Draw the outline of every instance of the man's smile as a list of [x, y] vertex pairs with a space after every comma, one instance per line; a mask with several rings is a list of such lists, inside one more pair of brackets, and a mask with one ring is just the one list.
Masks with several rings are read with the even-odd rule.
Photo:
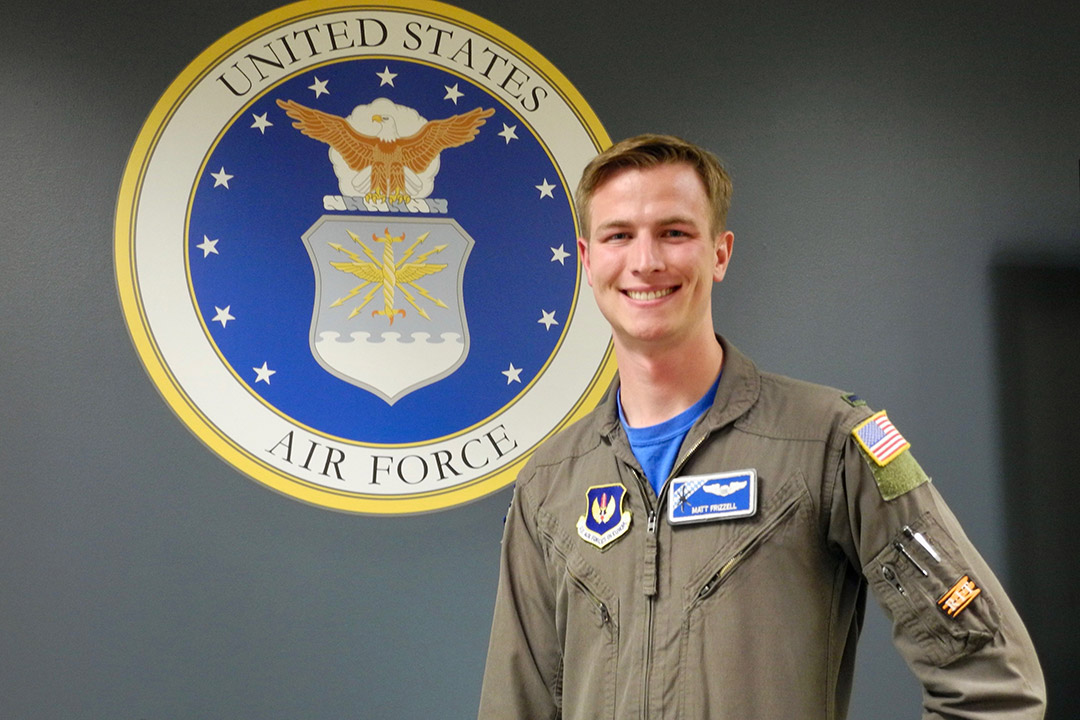
[[671, 294], [677, 290], [678, 286], [661, 289], [644, 291], [640, 290], [625, 290], [624, 293], [634, 300], [654, 300]]

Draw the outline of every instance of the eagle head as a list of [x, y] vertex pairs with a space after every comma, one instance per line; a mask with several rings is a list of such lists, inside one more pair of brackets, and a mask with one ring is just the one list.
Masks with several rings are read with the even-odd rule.
[[379, 128], [376, 135], [380, 140], [387, 141], [392, 141], [398, 139], [399, 135], [394, 118], [387, 115], [376, 114], [372, 116], [372, 122], [378, 124]]

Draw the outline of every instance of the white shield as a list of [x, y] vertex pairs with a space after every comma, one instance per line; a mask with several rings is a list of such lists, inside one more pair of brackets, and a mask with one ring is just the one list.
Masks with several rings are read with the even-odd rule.
[[367, 216], [322, 216], [302, 237], [314, 268], [315, 292], [309, 344], [314, 358], [327, 372], [377, 395], [391, 405], [409, 393], [448, 376], [464, 363], [469, 351], [469, 333], [462, 297], [465, 264], [474, 242], [453, 219], [404, 217], [399, 215]]

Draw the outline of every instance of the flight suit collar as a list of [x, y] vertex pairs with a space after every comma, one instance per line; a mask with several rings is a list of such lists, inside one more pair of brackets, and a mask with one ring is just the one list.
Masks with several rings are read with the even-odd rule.
[[[760, 374], [755, 364], [722, 336], [716, 335], [724, 353], [722, 373], [713, 404], [700, 423], [710, 432], [717, 430], [733, 422], [748, 412], [758, 399], [761, 388]], [[619, 385], [619, 378], [617, 373], [597, 414], [597, 429], [610, 443], [616, 434], [622, 433], [618, 412], [617, 394]]]

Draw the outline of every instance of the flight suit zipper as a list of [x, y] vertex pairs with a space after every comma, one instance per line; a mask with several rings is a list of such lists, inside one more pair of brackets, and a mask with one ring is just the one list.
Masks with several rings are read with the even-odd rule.
[[647, 597], [645, 612], [645, 628], [643, 644], [643, 656], [644, 660], [643, 679], [641, 686], [641, 716], [643, 720], [647, 717], [647, 707], [651, 644], [653, 604], [652, 593], [656, 590], [650, 588], [650, 567], [653, 574], [652, 586], [655, 586], [655, 558], [657, 509], [651, 498], [647, 481], [636, 468], [630, 467], [636, 480], [648, 514], [646, 526], [645, 547], [642, 568], [642, 578], [644, 593]]
[[646, 598], [646, 622], [644, 639], [643, 658], [644, 663], [641, 705], [641, 719], [648, 719], [649, 687], [651, 680], [651, 658], [655, 599], [658, 588], [658, 534], [659, 518], [663, 508], [669, 485], [693, 454], [707, 438], [710, 433], [706, 433], [695, 442], [681, 459], [676, 462], [658, 494], [656, 505], [652, 504], [649, 496], [647, 479], [643, 478], [636, 468], [632, 468], [649, 512], [646, 531], [643, 571], [643, 587]]

